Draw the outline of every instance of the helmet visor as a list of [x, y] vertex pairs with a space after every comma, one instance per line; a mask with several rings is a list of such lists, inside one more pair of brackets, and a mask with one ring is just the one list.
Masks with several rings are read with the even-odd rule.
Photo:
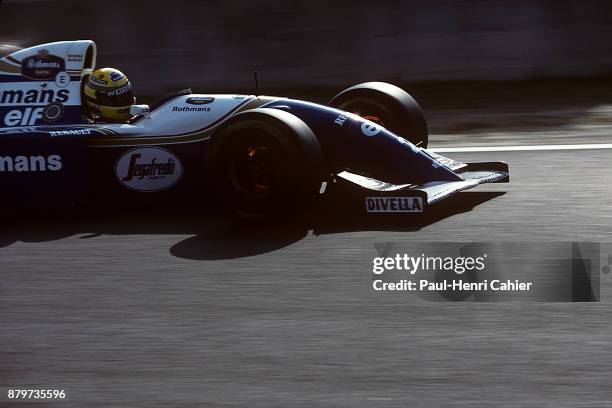
[[109, 95], [104, 92], [96, 91], [96, 103], [103, 106], [120, 107], [128, 106], [134, 104], [134, 97], [133, 92], [130, 88], [130, 90], [120, 94], [116, 95]]

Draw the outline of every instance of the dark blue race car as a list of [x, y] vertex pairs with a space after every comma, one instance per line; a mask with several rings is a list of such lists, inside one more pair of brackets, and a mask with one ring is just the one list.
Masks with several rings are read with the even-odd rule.
[[131, 107], [132, 119], [123, 123], [94, 123], [83, 112], [83, 83], [95, 68], [97, 47], [93, 41], [68, 41], [41, 45], [17, 51], [0, 59], [0, 182], [3, 205], [22, 207], [60, 207], [70, 203], [95, 204], [111, 199], [114, 206], [138, 202], [148, 204], [202, 201], [218, 204], [231, 212], [260, 216], [291, 212], [337, 191], [348, 191], [347, 204], [365, 213], [418, 213], [440, 200], [482, 183], [509, 181], [508, 165], [502, 162], [463, 163], [446, 158], [427, 150], [428, 136], [426, 122], [419, 106], [411, 96], [400, 88], [386, 83], [370, 82], [348, 88], [332, 99], [328, 106], [287, 98], [247, 95], [205, 95], [182, 91], [161, 99], [151, 106], [135, 105]]

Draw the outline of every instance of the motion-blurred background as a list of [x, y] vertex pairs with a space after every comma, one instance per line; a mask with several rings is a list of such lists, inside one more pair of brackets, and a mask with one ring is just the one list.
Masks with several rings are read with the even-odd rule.
[[604, 0], [565, 1], [529, 0], [514, 2], [477, 0], [381, 1], [349, 0], [329, 1], [226, 0], [198, 1], [194, 0], [98, 2], [33, 0], [4, 0], [0, 7], [0, 44], [5, 48], [68, 39], [94, 39], [99, 47], [98, 66], [111, 66], [121, 69], [129, 76], [141, 101], [147, 101], [164, 93], [187, 87], [203, 92], [254, 92], [253, 70], [258, 70], [262, 93], [304, 97], [324, 101], [345, 87], [362, 81], [383, 80], [403, 86], [417, 98], [426, 112], [434, 138], [443, 142], [459, 132], [481, 135], [508, 130], [529, 132], [544, 131], [554, 125], [568, 131], [588, 130], [606, 133], [611, 122], [608, 105], [612, 91], [612, 3]]
[[[612, 185], [605, 181], [612, 155], [611, 149], [543, 151], [454, 152], [449, 156], [460, 161], [508, 161], [512, 182], [463, 193], [423, 220], [306, 220], [301, 216], [294, 224], [227, 226], [204, 210], [196, 217], [150, 203], [157, 213], [119, 211], [124, 203], [86, 215], [47, 220], [42, 217], [0, 217], [0, 407], [42, 406], [46, 403], [5, 402], [6, 388], [64, 388], [72, 401], [47, 403], [54, 407], [353, 407], [610, 407], [612, 354], [611, 274], [601, 276], [601, 303], [525, 302], [428, 302], [416, 296], [372, 291], [372, 258], [399, 249], [439, 243], [489, 243], [501, 252], [516, 245], [526, 251], [511, 261], [519, 271], [536, 275], [546, 261], [537, 254], [551, 242], [601, 242], [602, 266], [611, 267]], [[4, 0], [0, 5], [0, 51], [56, 40], [92, 38], [99, 44], [99, 64], [125, 70], [142, 102], [186, 86], [202, 92], [253, 92], [252, 70], [258, 70], [263, 92], [325, 101], [350, 84], [374, 80], [390, 81], [410, 91], [423, 106], [431, 130], [430, 146], [612, 143], [612, 1], [460, 1], [321, 0], [89, 1]]]

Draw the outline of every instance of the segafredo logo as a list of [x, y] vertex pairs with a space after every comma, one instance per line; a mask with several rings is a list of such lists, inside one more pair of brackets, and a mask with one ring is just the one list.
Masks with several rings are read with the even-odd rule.
[[10, 173], [35, 172], [58, 171], [62, 169], [62, 156], [53, 154], [48, 156], [40, 155], [35, 155], [27, 156], [23, 155], [13, 156], [0, 156], [0, 173], [5, 172]]
[[366, 197], [366, 208], [367, 212], [380, 213], [408, 213], [423, 212], [423, 199], [420, 197]]
[[182, 165], [179, 159], [172, 153], [165, 149], [154, 147], [144, 147], [131, 150], [123, 154], [116, 163], [115, 173], [119, 182], [130, 189], [141, 191], [150, 192], [163, 190], [172, 186], [178, 182], [182, 175]]

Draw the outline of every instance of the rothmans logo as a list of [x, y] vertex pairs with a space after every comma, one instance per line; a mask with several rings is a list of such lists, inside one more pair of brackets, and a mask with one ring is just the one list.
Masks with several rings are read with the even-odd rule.
[[185, 106], [181, 107], [177, 106], [172, 107], [172, 112], [210, 112], [212, 108], [208, 107], [189, 107]]
[[21, 72], [24, 77], [36, 80], [50, 80], [55, 78], [58, 73], [64, 71], [65, 67], [65, 60], [58, 56], [50, 54], [48, 50], [44, 49], [40, 49], [37, 53], [26, 58], [22, 61]]
[[414, 213], [423, 212], [423, 199], [420, 197], [367, 197], [365, 203], [367, 212], [378, 213]]
[[66, 89], [55, 91], [50, 89], [40, 90], [35, 89], [17, 90], [12, 90], [8, 89], [6, 90], [0, 90], [0, 105], [15, 105], [24, 104], [28, 105], [37, 104], [46, 104], [54, 102], [59, 103], [65, 103], [69, 101], [70, 97], [70, 91]]
[[37, 61], [33, 60], [29, 60], [26, 64], [28, 68], [50, 68], [61, 69], [61, 67], [60, 63], [56, 62], [47, 62], [39, 60]]
[[23, 155], [15, 156], [0, 156], [0, 172], [35, 172], [58, 171], [62, 169], [62, 156], [53, 154], [48, 156], [38, 155], [27, 156]]

